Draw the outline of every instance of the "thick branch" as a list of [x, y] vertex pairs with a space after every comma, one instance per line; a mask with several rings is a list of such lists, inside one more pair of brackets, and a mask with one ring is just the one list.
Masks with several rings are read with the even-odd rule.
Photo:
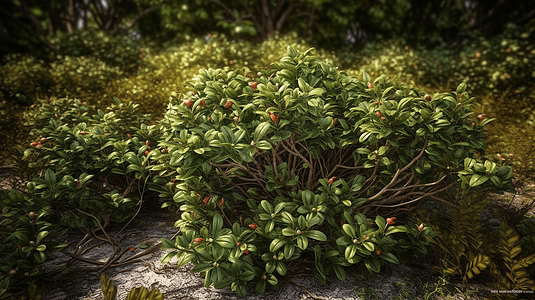
[[408, 164], [404, 167], [398, 170], [393, 177], [392, 180], [375, 195], [369, 198], [368, 197], [368, 201], [372, 201], [376, 199], [382, 195], [384, 193], [392, 186], [396, 183], [399, 176], [399, 175], [407, 170], [422, 157], [425, 151], [426, 145], [427, 147], [427, 141], [422, 148], [422, 149], [418, 156], [417, 156]]

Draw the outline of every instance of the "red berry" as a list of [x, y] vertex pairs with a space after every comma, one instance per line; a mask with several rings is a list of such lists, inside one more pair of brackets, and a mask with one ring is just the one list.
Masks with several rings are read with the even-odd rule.
[[134, 247], [130, 247], [129, 250], [131, 252], [135, 251], [136, 248]]
[[481, 114], [476, 117], [478, 118], [480, 122], [484, 120], [486, 116], [485, 114]]
[[194, 95], [196, 94], [193, 92], [191, 92], [192, 97]]
[[206, 105], [204, 100], [200, 100], [202, 101], [200, 102], [201, 106], [205, 107], [204, 106]]
[[376, 111], [376, 115], [379, 117], [381, 117], [381, 112], [380, 111]]
[[375, 101], [374, 104], [379, 105], [380, 103], [380, 101]]
[[261, 77], [262, 75], [261, 71], [260, 73], [259, 71], [257, 74], [257, 77]]
[[131, 138], [131, 135], [129, 134], [126, 135], [128, 136], [126, 137]]
[[150, 152], [148, 151], [150, 150], [147, 150], [143, 153], [147, 156], [148, 156]]
[[249, 250], [245, 249], [247, 250], [244, 250], [244, 253], [247, 255], [250, 253]]
[[168, 149], [166, 148], [165, 147], [162, 151], [163, 154], [167, 154], [168, 153]]
[[376, 249], [375, 253], [378, 257], [381, 253], [381, 251], [377, 250]]
[[381, 117], [381, 120], [385, 120], [385, 117]]
[[239, 122], [239, 117], [235, 116], [233, 119], [236, 124]]
[[254, 230], [259, 227], [257, 226], [259, 225], [254, 224], [249, 224], [249, 227]]
[[191, 108], [193, 104], [191, 99], [189, 97], [188, 99], [184, 101], [184, 104], [189, 108]]
[[368, 81], [367, 86], [370, 90], [371, 89], [373, 88], [372, 84], [369, 82]]
[[332, 177], [328, 180], [328, 184], [331, 185], [332, 185], [332, 184], [336, 178], [337, 177]]
[[250, 84], [250, 85], [253, 89], [254, 90], [258, 89], [257, 88], [258, 83], [257, 82], [253, 82], [251, 83]]
[[196, 238], [194, 240], [195, 243], [199, 243], [203, 241], [204, 239], [200, 237]]
[[470, 124], [473, 126], [475, 126], [475, 123], [473, 122]]
[[47, 139], [47, 138], [44, 137], [40, 139], [40, 143], [42, 144], [46, 143]]
[[150, 144], [149, 140], [146, 140], [146, 144], [145, 142], [146, 146], [147, 146], [151, 145]]
[[81, 131], [80, 134], [83, 135], [87, 134], [87, 132], [83, 131]]
[[233, 103], [231, 102], [233, 101], [228, 101], [225, 103], [225, 107], [229, 109], [231, 108]]
[[339, 119], [335, 118], [334, 117], [333, 124], [336, 124], [338, 120]]
[[431, 96], [427, 94], [424, 96], [425, 100], [430, 101], [431, 100]]
[[29, 145], [34, 147], [38, 145], [38, 143], [37, 142], [33, 142]]
[[418, 227], [418, 231], [421, 232], [423, 230], [424, 226], [423, 222], [422, 225], [421, 223]]
[[275, 114], [271, 113], [270, 116], [273, 122], [278, 123], [278, 119], [279, 120], [277, 116]]

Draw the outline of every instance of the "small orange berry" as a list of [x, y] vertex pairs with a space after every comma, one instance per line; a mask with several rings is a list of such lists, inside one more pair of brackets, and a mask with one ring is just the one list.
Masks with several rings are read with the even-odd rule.
[[395, 222], [394, 220], [398, 219], [395, 217], [390, 217], [392, 218], [387, 218], [386, 221], [388, 225], [392, 225], [396, 223]]
[[337, 177], [331, 177], [328, 181], [329, 186], [332, 185], [332, 184], [336, 178]]

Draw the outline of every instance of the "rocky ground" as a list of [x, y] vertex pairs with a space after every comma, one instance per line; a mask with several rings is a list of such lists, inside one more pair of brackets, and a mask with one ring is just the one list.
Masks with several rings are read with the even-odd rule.
[[[159, 208], [156, 200], [151, 204], [149, 200], [138, 216], [124, 229], [120, 226], [106, 228], [107, 237], [101, 231], [98, 235], [101, 239], [92, 238], [79, 243], [85, 235], [78, 233], [70, 233], [64, 236], [61, 241], [70, 244], [67, 249], [57, 254], [54, 260], [46, 263], [45, 268], [49, 270], [71, 261], [70, 269], [65, 273], [50, 281], [42, 295], [42, 300], [61, 300], [68, 299], [91, 300], [104, 299], [101, 288], [100, 277], [103, 265], [119, 248], [124, 249], [124, 253], [113, 263], [117, 266], [107, 267], [104, 273], [118, 288], [118, 300], [125, 299], [131, 288], [143, 286], [148, 288], [153, 287], [159, 289], [166, 299], [236, 299], [235, 293], [227, 289], [219, 290], [203, 287], [203, 279], [198, 274], [191, 272], [192, 264], [177, 268], [175, 259], [163, 266], [160, 261], [168, 250], [161, 250], [159, 245], [160, 237], [173, 238], [179, 231], [173, 226], [178, 217], [175, 213]], [[269, 290], [263, 295], [254, 294], [254, 286], [249, 286], [247, 299], [396, 299], [480, 299], [491, 294], [490, 288], [484, 285], [485, 279], [468, 285], [448, 283], [430, 273], [431, 257], [420, 257], [401, 265], [392, 266], [392, 272], [377, 274], [366, 280], [361, 280], [357, 271], [348, 270], [348, 277], [344, 282], [332, 277], [324, 286], [312, 275], [299, 275], [280, 279], [280, 288]], [[90, 250], [78, 256], [92, 263], [72, 258], [65, 253], [74, 253], [77, 247]], [[0, 189], [6, 189], [6, 175], [0, 176]], [[311, 274], [311, 269], [305, 264], [299, 266], [302, 272]], [[113, 247], [104, 241], [114, 239], [121, 245]], [[527, 294], [520, 299], [528, 299], [531, 295]], [[520, 197], [514, 201], [522, 201]], [[527, 189], [531, 193], [535, 190]]]
[[[394, 266], [391, 274], [378, 274], [364, 281], [359, 279], [358, 274], [350, 271], [348, 278], [343, 282], [333, 278], [324, 286], [312, 275], [307, 275], [281, 279], [280, 289], [270, 290], [263, 295], [255, 295], [254, 286], [250, 286], [247, 299], [397, 299], [425, 299], [430, 295], [450, 294], [455, 299], [466, 299], [460, 294], [455, 295], [433, 278], [429, 272], [429, 262], [425, 260], [415, 260], [405, 265]], [[159, 289], [166, 299], [236, 299], [235, 294], [229, 289], [217, 290], [213, 288], [204, 288], [202, 277], [190, 271], [193, 266], [189, 264], [181, 268], [176, 268], [175, 259], [163, 266], [159, 261], [165, 254], [167, 250], [158, 250], [141, 257], [141, 261], [107, 269], [104, 273], [112, 280], [118, 289], [118, 299], [125, 299], [131, 288], [143, 286], [148, 288], [153, 287]], [[160, 237], [170, 238], [178, 232], [173, 225], [177, 217], [173, 212], [151, 209], [150, 212], [142, 213], [119, 235], [120, 227], [107, 229], [108, 236], [121, 240], [122, 248], [136, 247], [133, 252], [127, 251], [119, 261], [125, 261], [130, 257], [143, 252], [139, 245], [144, 244], [148, 246], [157, 245]], [[54, 281], [43, 294], [43, 300], [56, 300], [69, 299], [92, 300], [103, 299], [100, 283], [100, 271], [94, 269], [95, 265], [79, 261], [75, 261], [67, 272]], [[110, 245], [103, 245], [86, 252], [82, 257], [103, 262], [115, 252]], [[67, 242], [71, 245], [66, 251], [73, 253], [75, 246], [84, 235], [69, 234], [62, 242]], [[68, 262], [70, 257], [61, 252], [56, 259], [47, 264], [47, 270]], [[91, 240], [83, 247], [89, 247], [99, 241]], [[479, 299], [473, 295], [469, 299]], [[302, 270], [307, 271], [306, 267]]]

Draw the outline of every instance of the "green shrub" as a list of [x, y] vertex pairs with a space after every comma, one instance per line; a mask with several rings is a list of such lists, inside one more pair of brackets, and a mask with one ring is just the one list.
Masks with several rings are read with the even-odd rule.
[[471, 93], [475, 93], [479, 96], [489, 92], [497, 97], [507, 90], [515, 91], [525, 96], [529, 95], [529, 86], [533, 86], [533, 63], [535, 55], [535, 49], [528, 39], [530, 32], [519, 32], [517, 27], [510, 25], [505, 33], [489, 39], [481, 37], [450, 48], [440, 48], [428, 49], [421, 46], [410, 46], [403, 40], [393, 40], [386, 42], [369, 43], [363, 48], [362, 55], [353, 65], [353, 56], [350, 52], [344, 61], [344, 66], [351, 69], [364, 70], [373, 76], [384, 74], [415, 85], [430, 87], [437, 89], [450, 88], [461, 82], [469, 84]]
[[60, 34], [51, 39], [51, 43], [59, 46], [59, 54], [64, 56], [93, 58], [94, 60], [103, 62], [110, 66], [117, 67], [121, 71], [128, 73], [136, 72], [139, 68], [143, 66], [143, 59], [146, 54], [148, 49], [142, 45], [130, 35], [124, 34], [116, 34], [106, 31], [88, 29], [75, 32], [71, 34]]
[[[134, 215], [141, 199], [150, 174], [147, 168], [150, 145], [156, 145], [160, 138], [158, 129], [153, 125], [144, 125], [150, 118], [137, 112], [137, 105], [120, 103], [118, 98], [105, 114], [101, 109], [89, 118], [86, 109], [78, 100], [67, 99], [54, 100], [40, 118], [48, 116], [58, 116], [49, 120], [49, 124], [37, 132], [40, 138], [25, 151], [18, 168], [26, 166], [30, 169], [21, 173], [34, 175], [25, 185], [12, 190], [8, 198], [1, 199], [0, 230], [2, 238], [1, 253], [7, 258], [0, 262], [0, 287], [7, 286], [14, 290], [25, 284], [34, 282], [43, 276], [53, 276], [42, 272], [41, 264], [51, 258], [52, 252], [67, 246], [56, 243], [53, 239], [68, 229], [106, 228], [109, 224], [123, 222]], [[41, 124], [42, 120], [37, 120], [37, 124]]]
[[[448, 189], [467, 189], [485, 191], [510, 189], [510, 167], [476, 159], [486, 149], [483, 128], [491, 119], [472, 120], [470, 109], [474, 102], [461, 83], [456, 92], [429, 95], [418, 89], [410, 89], [394, 84], [382, 76], [372, 80], [365, 72], [362, 81], [339, 71], [332, 65], [288, 47], [288, 53], [266, 73], [251, 74], [247, 71], [201, 70], [190, 92], [183, 100], [175, 99], [161, 122], [163, 140], [158, 144], [166, 150], [151, 156], [160, 162], [149, 167], [158, 172], [153, 189], [174, 200], [165, 202], [163, 207], [179, 208], [182, 212], [177, 224], [183, 234], [174, 241], [162, 239], [165, 248], [175, 249], [161, 260], [166, 262], [176, 255], [180, 266], [190, 261], [195, 264], [193, 271], [203, 273], [206, 286], [229, 287], [240, 296], [244, 296], [246, 283], [257, 278], [256, 291], [262, 293], [268, 284], [277, 285], [276, 274], [284, 276], [297, 259], [314, 256], [316, 275], [323, 283], [331, 273], [344, 280], [344, 267], [357, 265], [364, 274], [378, 272], [390, 263], [398, 263], [403, 252], [427, 253], [426, 246], [434, 233], [428, 226], [409, 223], [392, 227], [397, 216], [416, 207], [426, 198], [454, 205], [445, 195]], [[366, 217], [378, 213], [390, 216], [386, 221], [382, 216]]]
[[49, 94], [49, 89], [55, 84], [49, 74], [48, 65], [43, 61], [31, 56], [23, 56], [20, 54], [12, 54], [4, 57], [0, 71], [0, 95], [6, 100], [12, 103], [17, 104], [28, 105], [34, 102], [37, 97], [43, 97]]

